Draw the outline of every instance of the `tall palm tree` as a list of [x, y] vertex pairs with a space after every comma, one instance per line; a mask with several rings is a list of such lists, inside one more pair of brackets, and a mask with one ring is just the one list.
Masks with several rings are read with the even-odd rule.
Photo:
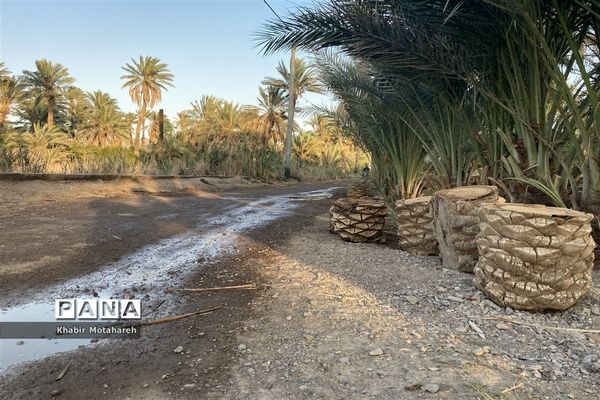
[[291, 161], [292, 139], [294, 123], [294, 117], [298, 99], [306, 92], [322, 93], [322, 89], [320, 85], [316, 71], [313, 66], [308, 64], [302, 59], [297, 57], [295, 48], [292, 48], [290, 59], [290, 66], [289, 71], [283, 61], [280, 61], [276, 69], [281, 76], [278, 78], [268, 77], [263, 80], [263, 84], [274, 87], [284, 89], [288, 95], [288, 126], [285, 143], [284, 152], [284, 171], [286, 179], [291, 176], [290, 167]]
[[65, 89], [75, 81], [69, 74], [68, 69], [59, 63], [54, 63], [45, 59], [36, 60], [36, 71], [23, 71], [23, 80], [31, 94], [37, 97], [45, 99], [47, 106], [47, 123], [49, 128], [54, 127], [54, 115], [57, 102], [62, 96]]
[[[295, 57], [293, 88], [294, 95], [293, 104], [295, 108], [298, 101], [306, 92], [319, 93], [323, 93], [323, 88], [320, 83], [316, 68], [301, 58]], [[263, 85], [270, 86], [276, 88], [282, 89], [289, 94], [291, 75], [289, 70], [283, 61], [280, 61], [276, 69], [280, 76], [278, 77], [267, 77], [262, 81]]]
[[259, 88], [258, 106], [254, 108], [258, 115], [255, 122], [257, 130], [262, 134], [264, 143], [271, 139], [276, 143], [283, 141], [284, 137], [284, 129], [287, 118], [286, 110], [288, 105], [282, 88], [269, 86]]
[[168, 90], [167, 87], [174, 87], [173, 82], [174, 76], [168, 68], [167, 64], [161, 62], [158, 58], [147, 56], [140, 56], [138, 61], [131, 59], [132, 63], [127, 63], [122, 69], [127, 73], [120, 78], [124, 81], [122, 88], [127, 88], [130, 96], [139, 109], [138, 114], [138, 120], [136, 128], [134, 147], [136, 154], [139, 154], [140, 144], [140, 140], [148, 110], [153, 108], [162, 98], [162, 90]]

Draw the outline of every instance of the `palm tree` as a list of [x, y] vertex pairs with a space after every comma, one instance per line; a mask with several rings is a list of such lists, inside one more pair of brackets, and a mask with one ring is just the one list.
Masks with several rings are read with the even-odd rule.
[[212, 95], [203, 95], [199, 101], [197, 100], [191, 103], [192, 108], [188, 112], [189, 116], [196, 126], [200, 131], [214, 131], [218, 126], [219, 114], [220, 110], [223, 106], [224, 102], [223, 100]]
[[32, 131], [24, 133], [20, 138], [27, 150], [27, 157], [29, 165], [33, 172], [40, 173], [47, 172], [50, 167], [54, 165], [59, 165], [67, 157], [69, 148], [71, 143], [66, 133], [55, 127], [51, 127], [47, 124], [42, 125], [37, 123], [32, 126]]
[[86, 93], [86, 97], [88, 104], [89, 114], [83, 125], [82, 132], [88, 139], [93, 144], [100, 146], [111, 144], [119, 143], [128, 138], [128, 132], [129, 128], [126, 122], [125, 117], [117, 105], [117, 101], [108, 94], [100, 91]]
[[218, 128], [220, 133], [225, 136], [230, 136], [234, 133], [238, 132], [242, 129], [244, 121], [243, 117], [242, 108], [239, 104], [229, 101], [225, 101], [218, 110], [217, 119]]
[[[293, 88], [294, 94], [293, 105], [295, 107], [298, 100], [307, 92], [318, 93], [323, 93], [323, 88], [320, 84], [316, 68], [311, 64], [306, 63], [302, 58], [295, 57]], [[280, 76], [278, 77], [266, 77], [261, 84], [281, 89], [289, 94], [291, 76], [288, 68], [283, 61], [280, 61], [276, 69]]]
[[79, 129], [87, 118], [89, 111], [88, 103], [85, 92], [79, 88], [72, 86], [65, 90], [64, 96], [66, 101], [67, 111], [66, 126], [66, 130], [70, 137], [74, 138], [78, 136]]
[[[531, 193], [533, 188], [541, 192], [556, 205], [580, 208], [594, 201], [594, 193], [600, 190], [600, 162], [592, 149], [599, 147], [600, 106], [593, 53], [586, 44], [590, 39], [595, 43], [600, 19], [595, 2], [584, 1], [506, 0], [473, 1], [455, 0], [432, 0], [428, 1], [398, 0], [364, 1], [331, 0], [310, 6], [302, 6], [286, 20], [273, 19], [258, 33], [265, 53], [298, 47], [312, 52], [333, 48], [370, 71], [366, 79], [338, 75], [334, 86], [328, 81], [328, 86], [341, 92], [348, 99], [365, 92], [376, 102], [382, 102], [390, 121], [402, 131], [410, 130], [421, 139], [437, 176], [454, 185], [468, 181], [468, 171], [476, 164], [480, 176], [503, 186], [509, 196]], [[377, 140], [377, 115], [369, 113], [359, 118], [364, 106], [357, 102], [352, 109], [355, 120], [364, 124], [371, 115], [376, 116], [364, 127], [365, 140]]]
[[161, 62], [158, 58], [147, 56], [140, 56], [138, 62], [131, 58], [132, 64], [127, 63], [122, 69], [128, 73], [120, 77], [124, 82], [121, 88], [128, 88], [130, 96], [139, 109], [138, 114], [138, 120], [136, 128], [134, 147], [136, 154], [139, 154], [140, 140], [148, 110], [153, 108], [162, 98], [162, 90], [168, 90], [167, 86], [174, 87], [173, 82], [174, 76], [169, 70], [167, 64]]
[[11, 75], [10, 71], [5, 67], [5, 63], [0, 61], [0, 81], [10, 77]]
[[288, 102], [288, 126], [285, 143], [284, 152], [284, 171], [286, 179], [291, 176], [290, 167], [291, 161], [292, 139], [295, 113], [298, 99], [306, 92], [322, 93], [322, 89], [313, 66], [308, 64], [302, 59], [297, 57], [295, 48], [292, 48], [290, 60], [290, 69], [287, 68], [283, 61], [280, 61], [276, 69], [281, 76], [278, 78], [268, 77], [263, 80], [263, 84], [277, 88], [281, 88], [287, 92]]
[[259, 88], [258, 106], [254, 108], [258, 114], [255, 122], [256, 128], [263, 136], [263, 142], [266, 144], [270, 138], [276, 144], [284, 140], [284, 128], [287, 118], [286, 109], [288, 105], [282, 88], [269, 86]]
[[4, 63], [0, 62], [0, 128], [3, 127], [8, 115], [11, 111], [13, 104], [18, 101], [22, 93], [22, 83], [19, 78], [11, 76], [10, 72], [4, 67]]
[[70, 78], [68, 69], [59, 63], [53, 63], [45, 59], [40, 60], [36, 60], [36, 71], [24, 71], [23, 76], [24, 82], [27, 86], [31, 94], [39, 98], [45, 99], [47, 106], [47, 123], [49, 128], [54, 127], [54, 118], [55, 108], [59, 99], [63, 95], [63, 91], [75, 81], [71, 76]]

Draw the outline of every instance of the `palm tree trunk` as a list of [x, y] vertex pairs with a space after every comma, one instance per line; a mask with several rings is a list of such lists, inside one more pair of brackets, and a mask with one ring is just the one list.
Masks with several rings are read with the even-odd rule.
[[54, 112], [55, 100], [54, 96], [49, 96], [47, 100], [47, 124], [50, 129], [54, 126]]
[[292, 47], [290, 62], [290, 78], [288, 84], [289, 98], [289, 102], [287, 131], [284, 152], [284, 175], [287, 180], [291, 177], [291, 153], [293, 129], [295, 106], [296, 101], [295, 90], [295, 84], [294, 80], [295, 76], [295, 63], [296, 49]]
[[136, 125], [136, 129], [134, 147], [134, 153], [139, 156], [140, 150], [140, 142], [142, 130], [144, 123], [146, 111], [144, 107], [141, 107], [138, 114], [138, 121]]

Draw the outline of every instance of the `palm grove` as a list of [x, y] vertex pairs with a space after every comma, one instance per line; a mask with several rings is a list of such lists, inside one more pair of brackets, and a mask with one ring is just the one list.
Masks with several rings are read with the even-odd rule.
[[[283, 170], [283, 140], [286, 133], [290, 72], [282, 62], [277, 68], [279, 76], [265, 78], [258, 92], [257, 105], [242, 105], [207, 95], [190, 103], [190, 108], [179, 112], [174, 122], [165, 116], [163, 120], [163, 136], [159, 134], [160, 117], [157, 108], [165, 91], [174, 88], [174, 77], [167, 64], [155, 57], [141, 56], [123, 65], [122, 88], [127, 91], [137, 110], [134, 114], [123, 112], [113, 97], [102, 91], [86, 92], [75, 86], [75, 81], [66, 66], [43, 59], [35, 61], [35, 69], [25, 71], [20, 75], [14, 75], [0, 62], [0, 170], [20, 172], [198, 174], [245, 175], [268, 179], [280, 177]], [[337, 177], [356, 172], [366, 161], [365, 154], [349, 140], [332, 120], [322, 113], [310, 113], [309, 130], [303, 131], [294, 123], [293, 151], [295, 176], [302, 179], [321, 179]], [[321, 88], [315, 67], [298, 58], [294, 78], [296, 98], [307, 92], [320, 92]]]
[[375, 177], [383, 192], [393, 197], [415, 197], [423, 191], [475, 183], [496, 184], [510, 200], [558, 205], [600, 213], [600, 104], [598, 100], [600, 4], [599, 0], [394, 0], [363, 1], [329, 0], [313, 5], [300, 7], [282, 20], [275, 18], [264, 24], [257, 37], [265, 54], [284, 49], [299, 48], [319, 55], [319, 67], [325, 85], [334, 92], [342, 107], [335, 117], [347, 133], [370, 153]]

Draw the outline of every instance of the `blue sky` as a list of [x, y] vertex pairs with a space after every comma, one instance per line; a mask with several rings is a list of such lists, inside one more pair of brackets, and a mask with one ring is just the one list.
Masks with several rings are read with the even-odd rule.
[[[265, 19], [273, 16], [262, 0], [199, 0], [173, 1], [131, 0], [127, 1], [105, 0], [36, 1], [20, 0], [0, 0], [0, 58], [14, 74], [34, 67], [34, 60], [44, 58], [65, 65], [76, 80], [75, 84], [86, 91], [102, 90], [117, 98], [122, 109], [129, 111], [135, 108], [126, 91], [121, 89], [121, 67], [133, 57], [137, 58], [140, 54], [155, 56], [168, 64], [175, 77], [175, 88], [164, 94], [161, 106], [173, 118], [177, 112], [189, 107], [189, 102], [207, 93], [244, 104], [255, 104], [260, 82], [266, 76], [276, 76], [275, 66], [280, 58], [289, 61], [289, 54], [281, 53], [267, 57], [260, 55], [252, 36]], [[295, 5], [310, 1], [269, 0], [272, 7], [282, 16]], [[325, 101], [323, 96], [309, 95], [306, 100], [320, 104]]]

